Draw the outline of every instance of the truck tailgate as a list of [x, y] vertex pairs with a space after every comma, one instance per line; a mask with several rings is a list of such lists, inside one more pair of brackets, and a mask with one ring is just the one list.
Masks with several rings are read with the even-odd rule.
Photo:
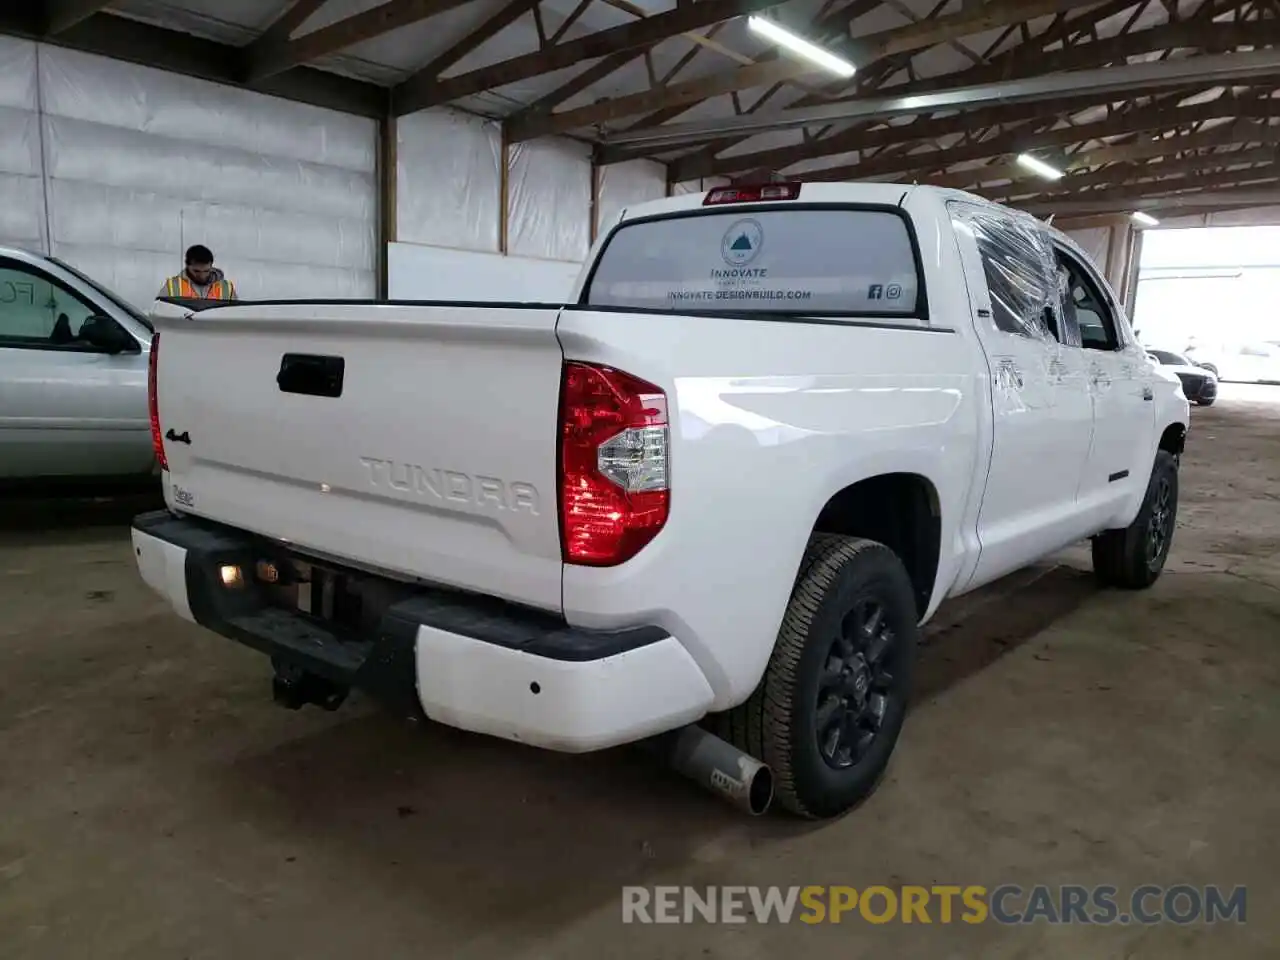
[[561, 559], [556, 498], [558, 397], [562, 354], [555, 335], [557, 308], [529, 306], [384, 305], [303, 302], [223, 306], [189, 315], [172, 303], [158, 305], [158, 404], [170, 475], [169, 503], [177, 509], [290, 543], [305, 553], [559, 611], [561, 606]]

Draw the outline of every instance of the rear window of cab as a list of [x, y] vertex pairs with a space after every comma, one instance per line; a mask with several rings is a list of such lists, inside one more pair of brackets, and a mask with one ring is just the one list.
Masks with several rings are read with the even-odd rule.
[[641, 309], [682, 313], [715, 312], [924, 319], [923, 299], [916, 247], [905, 217], [899, 211], [886, 209], [793, 207], [756, 209], [705, 209], [624, 223], [612, 234], [595, 264], [581, 301], [586, 306]]

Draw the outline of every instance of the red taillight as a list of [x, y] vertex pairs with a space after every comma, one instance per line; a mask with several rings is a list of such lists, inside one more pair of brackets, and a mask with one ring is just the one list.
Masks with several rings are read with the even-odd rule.
[[167, 458], [163, 443], [158, 406], [158, 386], [157, 373], [159, 334], [155, 333], [152, 339], [149, 355], [148, 370], [148, 397], [150, 424], [154, 455], [161, 469], [167, 472], [168, 468]]
[[608, 367], [569, 362], [563, 366], [561, 390], [560, 495], [563, 556], [566, 563], [607, 567], [629, 560], [657, 535], [667, 520], [670, 498], [668, 467], [669, 425], [666, 396], [660, 388], [628, 374]]
[[709, 191], [703, 201], [704, 206], [738, 203], [776, 201], [797, 199], [800, 195], [801, 183], [795, 182], [748, 185], [719, 188]]

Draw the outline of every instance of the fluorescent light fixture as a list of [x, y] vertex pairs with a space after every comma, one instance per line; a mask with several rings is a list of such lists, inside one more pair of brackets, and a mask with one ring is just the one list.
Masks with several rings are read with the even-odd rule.
[[1136, 211], [1131, 216], [1134, 221], [1145, 226], [1157, 226], [1159, 222], [1158, 219], [1144, 212]]
[[1017, 157], [1018, 164], [1039, 176], [1051, 180], [1059, 180], [1064, 176], [1064, 172], [1029, 154], [1022, 154]]
[[787, 30], [771, 20], [752, 15], [748, 20], [749, 29], [778, 45], [808, 60], [812, 63], [840, 77], [852, 77], [856, 71], [855, 66], [847, 61]]

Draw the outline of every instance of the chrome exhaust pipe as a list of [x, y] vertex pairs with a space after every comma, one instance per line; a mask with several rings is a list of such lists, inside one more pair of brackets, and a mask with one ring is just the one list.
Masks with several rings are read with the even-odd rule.
[[773, 800], [774, 784], [772, 772], [766, 764], [698, 726], [691, 725], [652, 739], [647, 744], [668, 766], [752, 816], [759, 816], [767, 812]]

